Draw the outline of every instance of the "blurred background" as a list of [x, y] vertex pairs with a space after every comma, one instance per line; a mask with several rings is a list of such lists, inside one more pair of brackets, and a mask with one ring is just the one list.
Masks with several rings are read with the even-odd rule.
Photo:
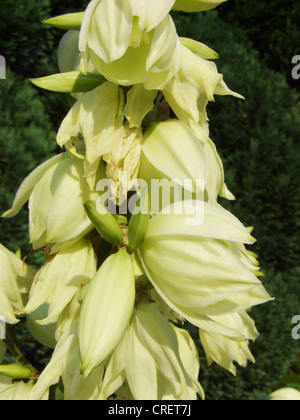
[[[238, 369], [236, 378], [216, 365], [207, 367], [203, 351], [198, 345], [202, 363], [200, 379], [209, 400], [266, 400], [271, 392], [283, 386], [293, 386], [300, 391], [300, 342], [292, 338], [292, 318], [300, 313], [300, 120], [300, 80], [292, 79], [292, 58], [300, 53], [300, 0], [230, 0], [215, 10], [198, 14], [173, 13], [179, 33], [205, 43], [220, 54], [217, 64], [229, 87], [245, 96], [246, 102], [230, 97], [217, 97], [216, 102], [209, 105], [209, 115], [211, 122], [211, 136], [217, 146], [224, 163], [227, 184], [238, 200], [232, 203], [222, 201], [222, 205], [228, 208], [248, 226], [255, 226], [254, 235], [259, 240], [252, 250], [258, 254], [265, 276], [262, 280], [267, 290], [277, 300], [253, 309], [251, 316], [255, 319], [261, 336], [251, 348], [257, 364]], [[39, 77], [58, 72], [56, 53], [62, 32], [42, 25], [42, 20], [56, 15], [83, 10], [89, 1], [82, 0], [0, 0], [2, 15], [0, 30], [0, 55], [5, 57], [7, 65], [7, 79], [0, 82], [0, 212], [8, 209], [21, 182], [35, 167], [59, 151], [55, 141], [56, 132], [68, 109], [64, 95], [40, 91], [29, 83], [28, 77]], [[29, 253], [27, 215], [26, 207], [16, 219], [0, 220], [0, 242], [14, 252], [21, 248], [22, 255]], [[28, 350], [39, 364], [52, 354], [47, 350], [28, 346]], [[198, 344], [197, 330], [190, 330]]]

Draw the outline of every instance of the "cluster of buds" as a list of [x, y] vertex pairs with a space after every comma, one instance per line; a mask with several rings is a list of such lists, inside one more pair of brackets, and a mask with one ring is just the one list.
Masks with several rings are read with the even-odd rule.
[[92, 0], [84, 13], [69, 14], [50, 19], [47, 24], [66, 30], [58, 49], [59, 74], [32, 80], [36, 86], [66, 94], [71, 107], [57, 134], [57, 143], [66, 150], [35, 169], [22, 184], [11, 208], [3, 217], [13, 217], [29, 200], [29, 229], [32, 248], [45, 251], [46, 262], [37, 272], [4, 248], [0, 248], [1, 269], [0, 280], [0, 314], [12, 325], [25, 316], [32, 336], [54, 351], [50, 362], [42, 372], [31, 371], [27, 366], [10, 366], [14, 374], [10, 378], [0, 366], [0, 398], [21, 396], [33, 400], [49, 399], [49, 387], [59, 384], [57, 394], [68, 400], [105, 400], [112, 396], [117, 399], [154, 400], [180, 400], [204, 398], [204, 392], [199, 382], [200, 363], [197, 348], [185, 325], [189, 322], [196, 327], [209, 364], [214, 362], [235, 374], [235, 363], [245, 367], [248, 360], [255, 362], [248, 345], [259, 336], [248, 310], [271, 299], [259, 279], [260, 274], [257, 256], [245, 248], [255, 242], [249, 229], [218, 203], [218, 196], [231, 200], [235, 198], [225, 185], [223, 165], [210, 135], [206, 107], [218, 95], [242, 96], [228, 89], [213, 60], [219, 56], [204, 44], [179, 36], [169, 11], [199, 12], [215, 8], [222, 0]]

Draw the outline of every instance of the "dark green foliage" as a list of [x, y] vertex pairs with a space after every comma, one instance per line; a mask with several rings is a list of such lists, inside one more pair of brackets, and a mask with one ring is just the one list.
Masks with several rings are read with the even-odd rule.
[[[42, 103], [34, 87], [28, 82], [8, 71], [6, 80], [0, 80], [0, 146], [1, 150], [0, 159], [1, 176], [0, 183], [0, 207], [1, 213], [10, 208], [15, 194], [19, 186], [25, 177], [40, 164], [56, 152], [55, 133], [52, 128]], [[18, 217], [0, 220], [1, 242], [13, 251], [21, 248], [23, 252], [28, 252], [28, 216], [27, 211], [23, 210]]]
[[300, 266], [299, 262], [300, 246], [299, 240], [300, 192], [300, 144], [300, 99], [297, 91], [289, 88], [285, 76], [269, 69], [265, 63], [260, 60], [258, 54], [243, 32], [222, 21], [215, 12], [205, 15], [195, 16], [192, 23], [186, 16], [178, 16], [178, 23], [184, 36], [192, 36], [205, 43], [220, 53], [221, 58], [217, 63], [220, 72], [224, 73], [226, 81], [231, 88], [246, 96], [246, 102], [229, 97], [216, 97], [216, 102], [208, 107], [211, 121], [211, 136], [217, 145], [224, 163], [227, 182], [230, 189], [237, 197], [237, 201], [232, 203], [222, 201], [223, 205], [233, 211], [246, 225], [255, 226], [254, 236], [259, 240], [252, 249], [259, 254], [262, 270], [267, 275], [262, 280], [269, 293], [276, 297], [275, 301], [254, 309], [252, 314], [257, 323], [261, 336], [253, 348], [257, 363], [244, 369], [239, 369], [236, 379], [216, 366], [206, 368], [204, 358], [201, 379], [207, 391], [208, 399], [261, 399], [268, 396], [282, 380], [300, 349], [299, 342], [292, 340], [291, 333], [293, 316], [300, 313]]
[[40, 1], [24, 0], [17, 2], [13, 0], [0, 0], [0, 7], [2, 11], [2, 16], [0, 30], [0, 54], [5, 56], [8, 64], [12, 71], [25, 77], [31, 77], [36, 76], [40, 68], [47, 65], [48, 57], [52, 53], [50, 48], [51, 44], [51, 35], [41, 23], [45, 15], [49, 14], [50, 10], [49, 1], [47, 0]]
[[291, 78], [291, 61], [292, 57], [300, 53], [299, 43], [300, 33], [299, 23], [300, 7], [300, 1], [296, 0], [292, 1], [288, 0], [269, 0], [266, 2], [259, 0], [230, 0], [219, 8], [221, 18], [233, 26], [241, 28], [255, 46], [256, 49], [260, 52], [260, 56], [267, 62], [269, 66], [285, 75], [291, 85], [299, 89], [300, 85]]

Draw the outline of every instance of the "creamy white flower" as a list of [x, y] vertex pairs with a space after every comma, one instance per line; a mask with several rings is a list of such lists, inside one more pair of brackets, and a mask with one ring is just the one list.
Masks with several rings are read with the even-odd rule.
[[198, 133], [199, 137], [204, 141], [208, 138], [208, 128], [206, 108], [209, 101], [214, 101], [214, 95], [232, 95], [242, 99], [242, 96], [230, 90], [224, 82], [222, 74], [219, 74], [215, 63], [205, 59], [196, 54], [186, 47], [182, 45], [183, 55], [183, 59], [181, 68], [168, 83], [164, 86], [163, 91], [165, 97], [171, 107], [179, 119], [189, 125], [194, 131]]
[[131, 317], [134, 305], [135, 297], [135, 278], [132, 257], [121, 249], [118, 253], [111, 256], [105, 261], [89, 286], [85, 295], [80, 313], [79, 324], [79, 336], [80, 350], [82, 365], [81, 369], [85, 376], [89, 375], [93, 369], [100, 365], [113, 351], [118, 344], [127, 327]]
[[79, 49], [82, 54], [83, 69], [87, 71], [87, 65], [89, 58], [101, 74], [114, 83], [128, 86], [134, 84], [142, 83], [146, 89], [155, 89], [161, 87], [176, 74], [181, 64], [182, 56], [181, 45], [179, 41], [174, 23], [168, 13], [174, 4], [174, 0], [154, 1], [121, 0], [92, 0], [85, 13], [82, 24], [79, 41]]
[[[157, 291], [170, 307], [189, 321], [205, 331], [223, 335], [232, 338], [241, 338], [241, 334], [229, 327], [220, 324], [212, 317], [245, 310], [250, 307], [271, 299], [263, 288], [261, 283], [241, 257], [238, 248], [229, 247], [228, 242], [233, 243], [250, 244], [255, 241], [239, 221], [230, 213], [219, 206], [203, 203], [199, 207], [202, 211], [203, 220], [196, 214], [191, 219], [187, 218], [195, 209], [193, 202], [178, 202], [151, 219], [145, 241], [141, 248], [137, 251], [147, 276]], [[196, 223], [189, 223], [193, 218]]]
[[10, 324], [16, 324], [18, 320], [15, 315], [15, 313], [23, 309], [23, 304], [22, 295], [26, 294], [29, 290], [34, 277], [37, 272], [17, 257], [17, 256], [0, 244], [0, 264], [1, 268], [0, 281], [0, 315], [6, 320], [4, 321]]
[[57, 384], [61, 377], [64, 385], [64, 400], [92, 400], [96, 399], [99, 392], [98, 386], [102, 383], [103, 366], [101, 366], [86, 379], [80, 374], [79, 365], [80, 360], [79, 355], [78, 332], [78, 319], [64, 332], [60, 338], [49, 363], [41, 374], [36, 384], [33, 388], [30, 394], [30, 400], [41, 400], [48, 399], [49, 393], [49, 388], [53, 385]]
[[[17, 193], [12, 209], [5, 213], [3, 217], [11, 217], [15, 216], [29, 198], [29, 218], [30, 238], [34, 248], [37, 249], [41, 248], [47, 244], [55, 244], [51, 252], [56, 252], [62, 247], [66, 247], [71, 245], [92, 229], [92, 225], [85, 212], [83, 205], [86, 201], [95, 200], [99, 197], [99, 193], [91, 191], [84, 176], [83, 162], [77, 158], [71, 157], [65, 153], [56, 156], [38, 167], [25, 180]], [[98, 175], [100, 180], [100, 169]]]
[[244, 341], [240, 341], [232, 340], [228, 338], [206, 332], [201, 330], [199, 331], [200, 339], [206, 354], [208, 365], [210, 365], [214, 362], [231, 372], [234, 375], [236, 375], [236, 368], [233, 362], [237, 362], [241, 366], [246, 367], [248, 360], [254, 363], [256, 362], [249, 348], [249, 340], [255, 341], [257, 339], [258, 335], [254, 322], [246, 312], [243, 312], [226, 315], [213, 317], [214, 320], [220, 324], [236, 330], [244, 337]]
[[49, 325], [57, 322], [59, 316], [76, 295], [80, 292], [81, 288], [89, 283], [96, 274], [97, 260], [91, 243], [87, 239], [83, 239], [74, 245], [61, 251], [37, 273], [33, 285], [31, 289], [28, 303], [24, 309], [23, 313], [27, 314], [33, 312], [45, 304], [49, 305], [48, 313], [37, 320], [41, 325]]
[[[195, 351], [195, 345], [191, 342], [191, 338], [185, 334], [181, 330], [173, 329], [154, 304], [147, 305], [140, 303], [122, 340], [110, 359], [104, 378], [100, 395], [100, 399], [106, 399], [114, 393], [125, 392], [125, 396], [132, 395], [135, 400], [194, 399], [197, 392], [204, 398], [203, 391], [198, 381], [199, 366]], [[129, 389], [124, 389], [123, 384], [126, 379]]]

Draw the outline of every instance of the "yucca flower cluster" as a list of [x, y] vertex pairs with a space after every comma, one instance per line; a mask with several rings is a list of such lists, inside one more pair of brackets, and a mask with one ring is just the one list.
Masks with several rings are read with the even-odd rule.
[[[217, 202], [219, 196], [232, 200], [234, 196], [226, 187], [222, 162], [210, 137], [206, 107], [218, 95], [242, 96], [228, 89], [213, 60], [219, 56], [204, 44], [178, 36], [170, 11], [200, 12], [216, 7], [224, 0], [92, 0], [85, 12], [56, 17], [45, 23], [67, 31], [60, 42], [58, 53], [59, 74], [31, 80], [36, 86], [66, 94], [71, 107], [58, 130], [57, 143], [66, 150], [35, 169], [21, 185], [11, 209], [3, 217], [13, 217], [29, 201], [29, 232], [33, 250], [44, 250], [46, 262], [37, 272], [1, 246], [0, 313], [11, 326], [26, 316], [30, 331], [37, 340], [54, 350], [51, 360], [43, 372], [37, 372], [26, 365], [0, 366], [0, 399], [48, 400], [50, 387], [58, 383], [57, 394], [68, 400], [105, 400], [109, 398], [144, 400], [194, 400], [205, 395], [199, 380], [200, 363], [196, 345], [185, 327], [189, 322], [199, 329], [199, 337], [210, 365], [214, 362], [235, 374], [235, 363], [245, 367], [248, 360], [255, 362], [248, 345], [259, 336], [248, 310], [271, 299], [259, 279], [260, 274], [257, 256], [245, 248], [255, 242], [249, 229]], [[0, 342], [0, 358], [4, 357], [6, 341]]]

